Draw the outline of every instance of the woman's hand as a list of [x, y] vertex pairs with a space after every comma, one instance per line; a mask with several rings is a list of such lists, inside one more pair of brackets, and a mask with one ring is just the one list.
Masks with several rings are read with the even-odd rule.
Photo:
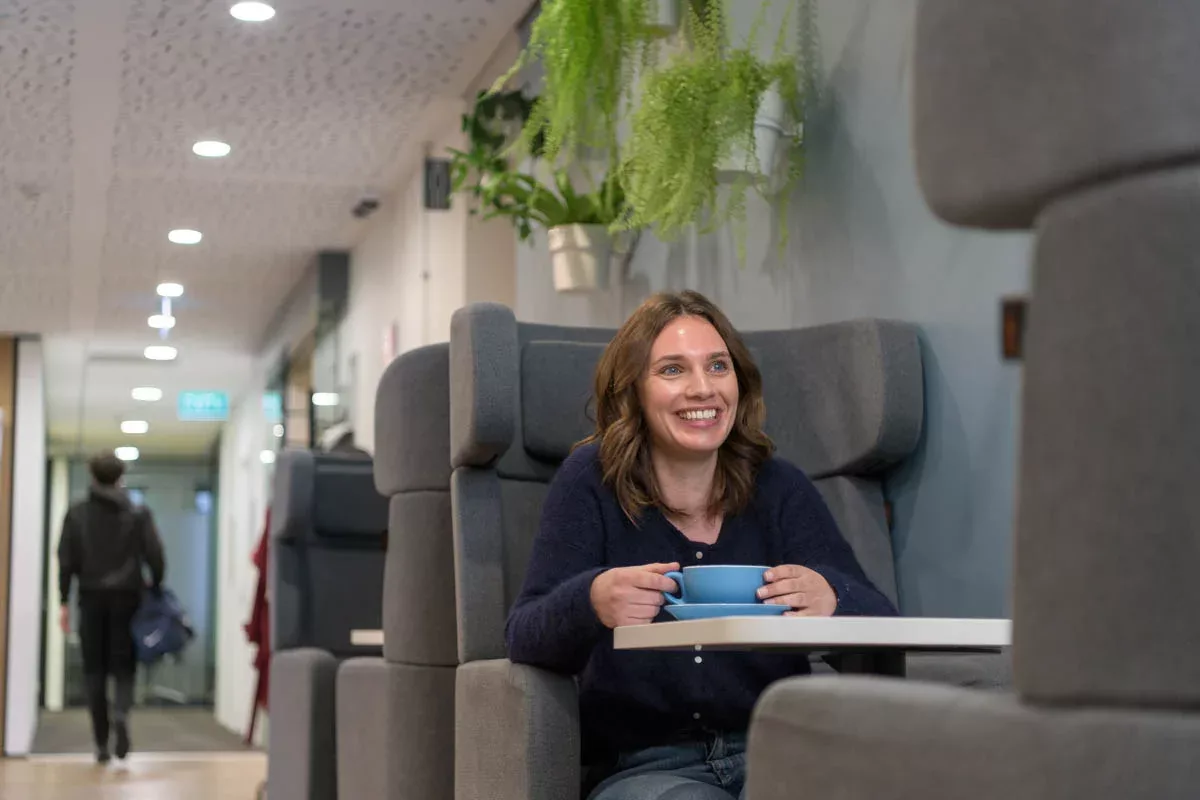
[[764, 576], [766, 584], [757, 591], [758, 597], [765, 603], [791, 606], [791, 611], [785, 612], [785, 616], [832, 616], [837, 607], [837, 596], [831, 586], [819, 573], [801, 565], [782, 565], [768, 570]]
[[612, 568], [600, 574], [593, 580], [590, 590], [590, 601], [601, 622], [610, 629], [620, 626], [650, 623], [656, 618], [665, 599], [662, 592], [678, 592], [676, 581], [664, 577], [664, 573], [681, 569], [678, 563], [656, 563], [632, 567]]

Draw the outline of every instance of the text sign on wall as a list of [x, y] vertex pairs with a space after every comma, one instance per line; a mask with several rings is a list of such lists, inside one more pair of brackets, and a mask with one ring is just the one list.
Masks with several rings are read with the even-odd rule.
[[211, 391], [185, 391], [178, 394], [177, 416], [180, 421], [223, 421], [228, 418], [229, 408], [228, 396], [225, 392]]

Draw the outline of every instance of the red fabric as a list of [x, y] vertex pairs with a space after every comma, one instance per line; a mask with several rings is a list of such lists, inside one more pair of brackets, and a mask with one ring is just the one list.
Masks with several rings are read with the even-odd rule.
[[259, 572], [257, 588], [249, 622], [245, 624], [244, 629], [249, 641], [257, 646], [257, 651], [254, 661], [254, 665], [258, 673], [258, 681], [254, 707], [266, 708], [269, 693], [268, 682], [270, 655], [269, 616], [269, 605], [267, 595], [267, 564], [270, 521], [270, 509], [268, 508], [261, 538], [252, 559]]

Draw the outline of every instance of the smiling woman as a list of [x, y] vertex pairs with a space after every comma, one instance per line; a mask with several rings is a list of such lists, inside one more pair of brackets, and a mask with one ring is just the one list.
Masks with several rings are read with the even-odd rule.
[[[731, 653], [712, 659], [706, 655], [615, 651], [610, 629], [662, 620], [665, 593], [691, 595], [671, 606], [712, 614], [714, 602], [727, 614], [765, 611], [791, 616], [895, 615], [895, 608], [868, 580], [814, 485], [800, 469], [778, 457], [762, 428], [765, 416], [761, 374], [743, 340], [724, 314], [701, 294], [690, 292], [652, 296], [631, 315], [604, 351], [595, 375], [596, 433], [576, 447], [557, 472], [547, 494], [524, 585], [510, 612], [505, 637], [511, 660], [579, 676], [580, 715], [589, 800], [627, 800], [681, 796], [734, 799], [743, 790], [745, 731], [757, 696], [774, 680], [809, 672], [808, 656]], [[723, 585], [740, 601], [705, 599], [701, 581], [688, 577], [697, 569], [743, 576], [740, 583]]]
[[606, 350], [596, 372], [597, 432], [586, 441], [600, 443], [600, 459], [625, 513], [636, 518], [648, 505], [661, 505], [683, 518], [688, 512], [664, 496], [656, 474], [665, 469], [675, 472], [689, 463], [706, 462], [718, 454], [711, 493], [702, 504], [711, 515], [742, 510], [750, 499], [754, 469], [771, 455], [771, 444], [761, 429], [765, 417], [761, 375], [740, 335], [720, 309], [698, 293], [689, 291], [676, 295], [664, 294], [649, 298], [629, 319]]

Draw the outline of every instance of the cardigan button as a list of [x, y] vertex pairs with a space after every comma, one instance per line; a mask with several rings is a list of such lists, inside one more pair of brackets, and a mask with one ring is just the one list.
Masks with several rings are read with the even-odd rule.
[[697, 560], [702, 560], [704, 557], [704, 553], [701, 551], [696, 551], [695, 556]]

